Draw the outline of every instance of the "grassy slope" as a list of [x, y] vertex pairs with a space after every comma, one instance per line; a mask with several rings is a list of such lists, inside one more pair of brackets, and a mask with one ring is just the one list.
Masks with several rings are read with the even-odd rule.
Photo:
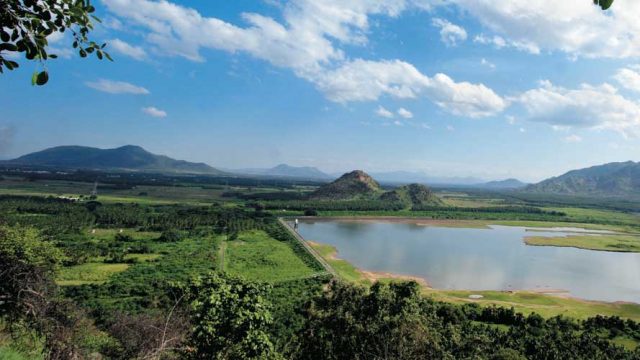
[[224, 258], [224, 269], [229, 273], [242, 276], [248, 279], [273, 283], [304, 278], [314, 275], [315, 271], [305, 264], [287, 243], [272, 238], [263, 231], [245, 231], [240, 234], [237, 240], [228, 241]]

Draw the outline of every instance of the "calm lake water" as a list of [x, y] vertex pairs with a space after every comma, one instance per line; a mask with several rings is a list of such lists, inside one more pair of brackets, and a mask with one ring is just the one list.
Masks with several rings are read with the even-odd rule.
[[527, 246], [522, 239], [527, 236], [563, 236], [573, 229], [537, 229], [530, 231], [521, 227], [493, 226], [487, 229], [432, 227], [410, 223], [305, 220], [300, 222], [299, 232], [305, 239], [335, 246], [338, 251], [338, 257], [348, 261], [361, 269], [422, 277], [433, 287], [438, 289], [483, 290], [565, 290], [572, 296], [585, 299], [607, 301], [626, 301], [640, 303], [640, 254], [591, 251], [572, 248]]

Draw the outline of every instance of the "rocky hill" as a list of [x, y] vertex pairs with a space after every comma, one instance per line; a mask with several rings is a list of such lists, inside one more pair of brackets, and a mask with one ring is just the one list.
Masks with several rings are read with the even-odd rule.
[[368, 198], [372, 198], [378, 196], [382, 191], [380, 185], [370, 176], [362, 170], [356, 170], [345, 174], [336, 180], [328, 184], [323, 185], [310, 195], [310, 199], [321, 200], [346, 200]]

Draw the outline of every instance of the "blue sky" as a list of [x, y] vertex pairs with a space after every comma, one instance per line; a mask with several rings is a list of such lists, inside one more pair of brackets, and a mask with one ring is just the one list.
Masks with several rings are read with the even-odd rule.
[[532, 182], [576, 168], [614, 161], [640, 160], [640, 26], [640, 3], [620, 0], [606, 13], [587, 0], [567, 0], [553, 7], [526, 0], [514, 0], [498, 6], [490, 0], [380, 0], [202, 1], [102, 0], [97, 3], [97, 13], [104, 21], [93, 34], [94, 39], [107, 41], [115, 62], [81, 59], [72, 53], [68, 37], [56, 36], [49, 44], [62, 57], [46, 63], [52, 78], [45, 87], [31, 87], [30, 76], [37, 65], [21, 62], [21, 69], [0, 76], [0, 157], [8, 158], [52, 146], [74, 144], [102, 147], [136, 144], [156, 153], [226, 168], [267, 167], [282, 163], [317, 167], [330, 173], [358, 168], [373, 171], [422, 171], [433, 176], [470, 176], [492, 179], [515, 177]]

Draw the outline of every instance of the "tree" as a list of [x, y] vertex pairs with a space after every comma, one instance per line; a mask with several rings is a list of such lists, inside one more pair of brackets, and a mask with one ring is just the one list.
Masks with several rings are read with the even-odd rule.
[[211, 273], [206, 276], [196, 278], [184, 289], [186, 297], [190, 301], [191, 320], [193, 324], [193, 330], [189, 342], [190, 346], [189, 357], [196, 359], [276, 359], [280, 358], [274, 350], [268, 334], [268, 328], [272, 322], [272, 317], [264, 297], [267, 290], [267, 286], [247, 282], [237, 278], [222, 276], [215, 273]]
[[27, 60], [34, 60], [39, 62], [44, 70], [34, 72], [32, 78], [32, 85], [45, 85], [49, 78], [45, 63], [50, 58], [55, 59], [57, 55], [47, 53], [48, 39], [53, 33], [64, 33], [69, 30], [73, 37], [73, 46], [83, 58], [93, 54], [99, 59], [105, 58], [112, 60], [109, 54], [104, 51], [106, 44], [99, 44], [89, 39], [88, 35], [93, 29], [93, 20], [99, 22], [98, 18], [92, 15], [95, 9], [88, 0], [1, 0], [0, 5], [0, 57], [0, 74], [5, 69], [12, 70], [20, 66], [18, 62], [7, 59], [7, 53], [24, 53]]

